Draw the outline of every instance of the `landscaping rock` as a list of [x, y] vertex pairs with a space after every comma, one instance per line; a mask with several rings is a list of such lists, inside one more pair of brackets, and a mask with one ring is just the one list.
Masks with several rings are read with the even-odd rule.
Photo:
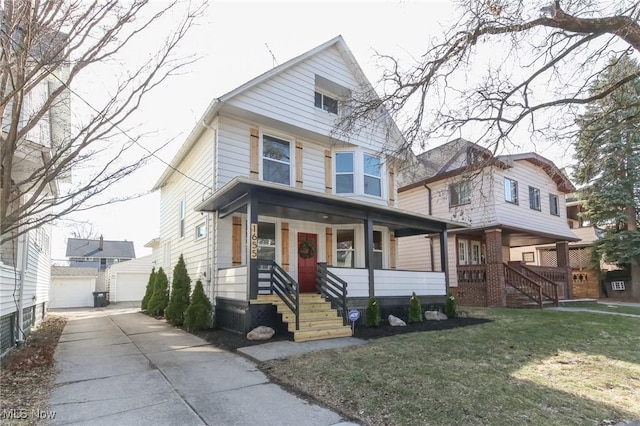
[[247, 339], [252, 340], [269, 340], [275, 334], [275, 330], [272, 328], [264, 326], [259, 326], [250, 331], [247, 335]]
[[447, 320], [448, 318], [449, 317], [445, 314], [440, 312], [438, 312], [438, 320]]
[[438, 321], [439, 319], [439, 311], [425, 311], [424, 315], [426, 320], [433, 320]]
[[395, 327], [396, 326], [404, 326], [408, 325], [401, 319], [392, 315], [389, 315], [388, 320], [390, 325]]

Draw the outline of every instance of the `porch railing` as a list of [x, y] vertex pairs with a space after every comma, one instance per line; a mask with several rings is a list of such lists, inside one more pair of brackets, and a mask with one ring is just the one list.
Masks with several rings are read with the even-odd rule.
[[[258, 260], [258, 264], [260, 272], [258, 282], [259, 291], [268, 289], [269, 294], [276, 294], [295, 315], [295, 320], [296, 330], [299, 330], [300, 291], [298, 282], [295, 280], [283, 269], [275, 262], [271, 260]], [[265, 273], [268, 273], [268, 278], [264, 277]]]
[[569, 277], [566, 268], [561, 269], [561, 268], [538, 266], [530, 265], [524, 265], [522, 266], [542, 276], [548, 280], [555, 283], [566, 283]]
[[326, 263], [317, 263], [317, 289], [320, 294], [334, 302], [342, 312], [343, 321], [343, 325], [348, 325], [347, 298], [347, 283], [335, 274], [328, 270]]
[[458, 282], [463, 283], [486, 283], [486, 264], [479, 264], [477, 265], [457, 265], [457, 274]]

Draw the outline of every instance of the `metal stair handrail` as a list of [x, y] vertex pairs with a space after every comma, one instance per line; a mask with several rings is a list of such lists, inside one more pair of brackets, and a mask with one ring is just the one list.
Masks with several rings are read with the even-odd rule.
[[278, 296], [289, 309], [294, 313], [295, 317], [296, 330], [299, 330], [300, 294], [299, 283], [294, 279], [279, 265], [275, 261], [269, 260], [258, 260], [259, 267], [266, 266], [266, 269], [261, 268], [261, 272], [269, 272], [269, 292]]

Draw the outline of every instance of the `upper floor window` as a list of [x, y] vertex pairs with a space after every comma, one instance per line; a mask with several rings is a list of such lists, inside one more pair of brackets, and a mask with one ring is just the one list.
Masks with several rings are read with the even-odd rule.
[[559, 199], [557, 195], [553, 194], [549, 194], [550, 208], [550, 214], [553, 215], [558, 216], [560, 215], [559, 204]]
[[516, 204], [518, 204], [518, 186], [517, 181], [508, 178], [504, 178], [504, 191], [505, 201]]
[[315, 107], [326, 111], [333, 114], [338, 114], [338, 100], [335, 98], [320, 92], [315, 91], [315, 101], [314, 103]]
[[381, 190], [382, 186], [381, 181], [381, 162], [379, 158], [367, 154], [363, 154], [364, 172], [364, 193], [370, 195], [381, 197]]
[[354, 153], [350, 152], [341, 152], [336, 154], [335, 158], [336, 164], [336, 193], [354, 193]]
[[263, 180], [281, 184], [290, 185], [291, 179], [291, 158], [290, 154], [291, 148], [291, 142], [267, 135], [263, 135], [263, 147], [262, 151], [263, 163], [262, 176]]
[[468, 181], [464, 181], [456, 183], [449, 185], [450, 201], [450, 206], [454, 206], [466, 204], [470, 203], [470, 186]]
[[184, 237], [185, 233], [185, 229], [186, 209], [186, 201], [187, 200], [183, 199], [180, 201], [179, 212], [179, 236], [180, 238]]
[[536, 210], [540, 211], [541, 209], [540, 190], [537, 188], [529, 186], [529, 194], [530, 208]]

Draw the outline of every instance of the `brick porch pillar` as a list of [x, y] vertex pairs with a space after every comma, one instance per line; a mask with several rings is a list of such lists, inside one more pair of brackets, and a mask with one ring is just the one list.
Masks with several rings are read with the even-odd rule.
[[494, 229], [485, 231], [486, 247], [486, 261], [487, 301], [487, 305], [491, 307], [506, 307], [506, 301], [503, 257], [502, 252], [502, 230], [498, 229]]
[[567, 275], [567, 280], [565, 284], [565, 297], [569, 299], [573, 298], [573, 294], [572, 285], [573, 282], [572, 277], [572, 270], [570, 264], [569, 253], [569, 249], [568, 242], [564, 241], [556, 243], [557, 264], [558, 268], [565, 268]]

